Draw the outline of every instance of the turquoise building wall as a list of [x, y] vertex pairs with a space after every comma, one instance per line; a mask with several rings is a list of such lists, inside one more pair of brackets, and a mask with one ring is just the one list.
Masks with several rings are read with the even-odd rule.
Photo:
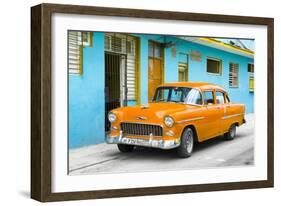
[[[178, 63], [181, 57], [180, 53], [189, 54], [191, 50], [196, 50], [202, 54], [202, 61], [199, 62], [188, 59], [188, 80], [192, 82], [197, 81], [214, 83], [222, 86], [228, 91], [231, 101], [234, 102], [244, 103], [246, 106], [246, 113], [250, 113], [254, 112], [254, 93], [249, 91], [249, 74], [247, 70], [248, 63], [253, 63], [253, 59], [194, 43], [173, 37], [166, 37], [158, 35], [134, 35], [139, 38], [140, 46], [140, 69], [140, 103], [148, 103], [148, 41], [152, 40], [164, 43], [172, 42], [172, 46], [164, 49], [164, 82], [178, 82]], [[69, 74], [69, 147], [74, 148], [104, 142], [105, 131], [104, 116], [105, 103], [104, 90], [105, 83], [104, 78], [105, 69], [104, 68], [104, 34], [101, 32], [93, 32], [93, 46], [83, 48], [83, 72], [81, 75]], [[229, 88], [229, 62], [239, 63], [239, 88]], [[222, 74], [218, 75], [207, 73], [206, 62], [207, 57], [219, 58], [222, 62]], [[129, 101], [127, 105], [135, 105], [137, 101]], [[176, 48], [176, 55], [172, 55], [172, 47]]]
[[104, 130], [105, 126], [104, 115], [105, 104], [104, 91], [104, 83], [105, 79], [104, 74], [104, 37], [103, 33], [93, 33], [93, 38], [94, 46], [83, 48], [83, 72], [81, 75], [73, 74], [69, 74], [69, 82], [68, 86], [69, 90], [69, 100], [68, 115], [69, 123], [68, 128], [69, 148], [73, 148], [104, 142]]

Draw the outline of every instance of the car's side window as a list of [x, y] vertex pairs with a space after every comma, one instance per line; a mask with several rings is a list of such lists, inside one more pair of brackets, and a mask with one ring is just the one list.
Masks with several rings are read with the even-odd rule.
[[222, 92], [218, 91], [216, 91], [216, 104], [224, 104], [225, 103], [224, 94]]
[[214, 104], [214, 96], [212, 91], [205, 91], [204, 94], [204, 103], [205, 105], [210, 104]]

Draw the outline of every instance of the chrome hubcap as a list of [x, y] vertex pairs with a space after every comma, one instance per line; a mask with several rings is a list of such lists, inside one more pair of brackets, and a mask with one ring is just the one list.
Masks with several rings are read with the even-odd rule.
[[189, 131], [187, 137], [187, 141], [186, 142], [187, 148], [186, 148], [188, 153], [191, 153], [193, 148], [193, 135], [191, 131]]

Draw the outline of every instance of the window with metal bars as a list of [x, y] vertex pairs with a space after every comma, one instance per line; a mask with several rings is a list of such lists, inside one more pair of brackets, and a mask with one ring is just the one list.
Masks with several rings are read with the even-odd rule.
[[118, 34], [112, 33], [105, 33], [104, 41], [105, 45], [105, 51], [117, 53], [124, 54], [128, 53], [127, 52], [127, 46], [126, 48], [127, 42], [127, 35]]
[[238, 87], [239, 85], [239, 64], [235, 63], [230, 63], [229, 66], [229, 86], [232, 87]]
[[116, 33], [105, 33], [104, 40], [104, 47], [106, 52], [109, 52], [119, 54], [126, 55], [126, 67], [124, 73], [126, 77], [127, 93], [127, 100], [137, 100], [138, 91], [138, 77], [137, 60], [137, 56], [136, 52], [137, 48], [137, 43], [136, 38], [129, 35]]

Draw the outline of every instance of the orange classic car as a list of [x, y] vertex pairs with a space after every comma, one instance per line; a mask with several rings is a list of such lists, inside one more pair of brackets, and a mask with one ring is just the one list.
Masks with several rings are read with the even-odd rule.
[[107, 116], [111, 124], [110, 131], [106, 136], [106, 142], [110, 144], [116, 144], [121, 152], [132, 152], [135, 146], [140, 146], [167, 149], [176, 149], [179, 157], [189, 157], [192, 153], [195, 142], [201, 142], [222, 135], [229, 140], [234, 138], [236, 134], [236, 128], [244, 123], [245, 106], [241, 104], [232, 103], [229, 98], [227, 92], [220, 86], [208, 83], [190, 82], [179, 82], [175, 83], [167, 83], [160, 86], [156, 89], [154, 97], [150, 103], [143, 105], [123, 107], [112, 110]]

